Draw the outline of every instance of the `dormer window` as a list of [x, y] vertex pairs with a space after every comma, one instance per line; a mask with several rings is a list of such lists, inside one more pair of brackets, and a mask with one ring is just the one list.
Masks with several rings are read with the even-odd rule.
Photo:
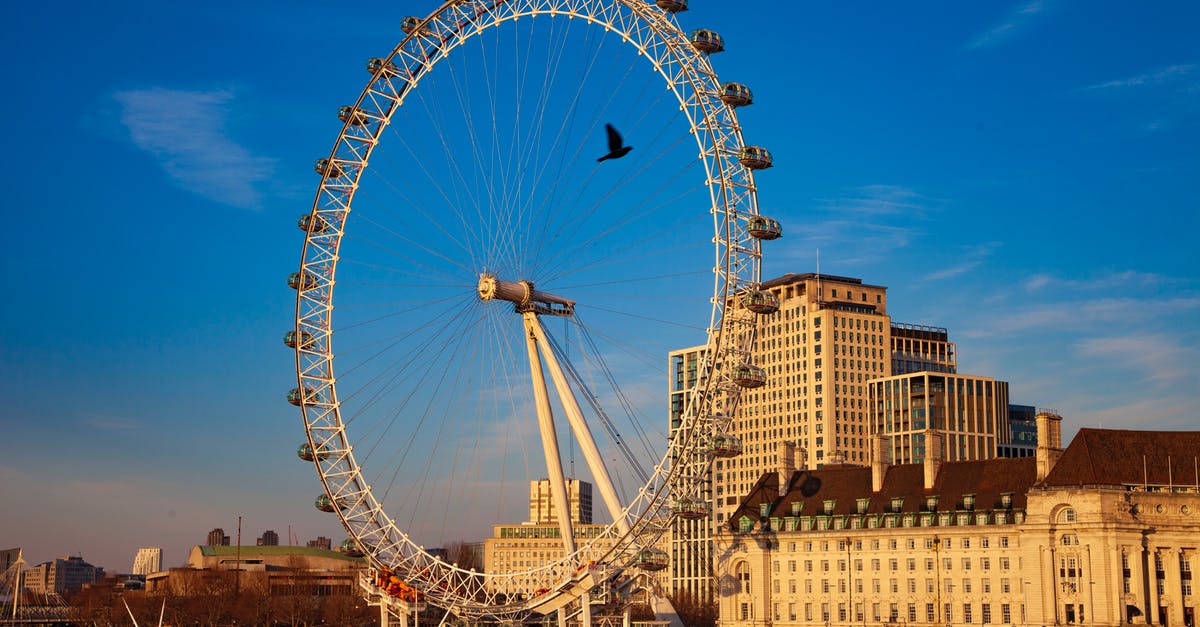
[[1001, 505], [1003, 509], [1012, 509], [1012, 493], [1001, 493]]
[[902, 510], [903, 502], [903, 497], [895, 497], [891, 499], [891, 511], [898, 513]]
[[826, 515], [832, 515], [836, 504], [836, 500], [823, 500], [823, 513]]
[[759, 510], [760, 518], [763, 519], [767, 518], [770, 513], [770, 502], [764, 502], [759, 504]]
[[869, 505], [869, 498], [860, 498], [856, 500], [856, 512], [859, 514], [865, 514]]
[[791, 504], [791, 512], [793, 516], [798, 516], [802, 509], [803, 505], [803, 501], [793, 501]]
[[975, 505], [975, 494], [963, 494], [963, 505], [964, 509], [969, 510], [973, 510]]
[[752, 519], [747, 516], [742, 516], [738, 522], [738, 527], [740, 532], [748, 532], [752, 530], [754, 523]]
[[938, 495], [928, 495], [925, 502], [927, 511], [934, 512], [937, 510], [937, 506], [939, 498]]

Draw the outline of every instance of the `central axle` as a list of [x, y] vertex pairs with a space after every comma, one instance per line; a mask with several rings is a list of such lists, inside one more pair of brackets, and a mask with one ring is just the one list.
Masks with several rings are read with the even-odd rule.
[[532, 282], [525, 280], [513, 282], [499, 280], [494, 275], [485, 273], [480, 275], [477, 290], [480, 299], [484, 301], [501, 300], [514, 303], [514, 308], [517, 313], [533, 312], [540, 315], [573, 316], [575, 301], [535, 290]]

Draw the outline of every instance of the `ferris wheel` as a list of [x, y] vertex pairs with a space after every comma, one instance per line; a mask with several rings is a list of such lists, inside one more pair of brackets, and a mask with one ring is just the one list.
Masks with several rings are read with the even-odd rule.
[[[297, 222], [305, 237], [300, 268], [287, 282], [297, 292], [295, 325], [283, 340], [295, 352], [297, 385], [287, 396], [301, 411], [307, 436], [298, 454], [315, 467], [323, 488], [315, 507], [336, 515], [376, 571], [373, 582], [416, 607], [429, 603], [467, 619], [518, 620], [576, 603], [586, 615], [589, 599], [629, 572], [661, 570], [666, 557], [655, 542], [673, 518], [697, 519], [712, 515], [706, 478], [713, 457], [736, 455], [742, 448], [726, 431], [741, 389], [763, 385], [766, 371], [749, 361], [756, 316], [777, 311], [776, 297], [759, 289], [761, 241], [780, 237], [780, 223], [758, 213], [754, 171], [772, 166], [768, 150], [744, 143], [735, 109], [753, 103], [749, 87], [719, 81], [708, 58], [725, 47], [714, 30], [681, 31], [675, 15], [689, 3], [676, 0], [451, 0], [426, 17], [402, 20], [403, 39], [387, 54], [366, 61], [367, 81], [356, 101], [337, 110], [340, 129], [329, 155], [316, 161], [319, 186], [310, 211]], [[548, 483], [553, 510], [543, 514], [560, 546], [509, 551], [504, 562], [466, 565], [433, 548], [488, 536], [520, 547], [534, 523], [531, 483]], [[700, 357], [687, 381], [667, 382], [667, 351], [698, 345]], [[597, 514], [570, 510], [570, 478], [596, 486]], [[688, 388], [682, 404], [667, 408], [666, 385]]]

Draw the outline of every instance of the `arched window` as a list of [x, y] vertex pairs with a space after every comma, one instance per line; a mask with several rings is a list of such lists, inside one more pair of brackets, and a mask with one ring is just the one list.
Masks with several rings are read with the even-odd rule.
[[1060, 511], [1057, 518], [1057, 523], [1076, 523], [1076, 512], [1073, 508], [1067, 507]]
[[748, 563], [743, 561], [738, 563], [735, 567], [735, 575], [739, 583], [739, 591], [743, 593], [751, 593], [750, 585], [751, 585], [750, 571]]

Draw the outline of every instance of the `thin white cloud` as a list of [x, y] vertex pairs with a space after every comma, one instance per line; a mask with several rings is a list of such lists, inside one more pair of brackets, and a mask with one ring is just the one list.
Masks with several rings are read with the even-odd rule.
[[1099, 90], [1120, 89], [1151, 85], [1160, 85], [1172, 81], [1173, 79], [1185, 77], [1192, 73], [1197, 67], [1193, 64], [1176, 64], [1160, 69], [1129, 77], [1091, 85], [1083, 88], [1085, 90]]
[[850, 189], [834, 197], [816, 199], [813, 209], [826, 219], [813, 221], [807, 217], [803, 222], [803, 228], [788, 231], [789, 245], [786, 250], [773, 252], [772, 260], [793, 259], [811, 263], [816, 250], [821, 249], [829, 263], [848, 266], [874, 263], [887, 258], [891, 252], [907, 246], [922, 233], [914, 224], [922, 221], [942, 202], [906, 187], [893, 185], [873, 184]]
[[1180, 344], [1178, 339], [1161, 335], [1132, 335], [1134, 336], [1092, 337], [1080, 341], [1074, 346], [1083, 358], [1109, 360], [1143, 372], [1143, 381], [1160, 384], [1191, 380], [1196, 377], [1196, 350]]
[[975, 329], [964, 334], [975, 337], [994, 336], [1008, 336], [1020, 331], [1035, 330], [1042, 332], [1077, 331], [1094, 324], [1106, 324], [1118, 322], [1129, 325], [1200, 308], [1200, 297], [1182, 297], [1169, 299], [1105, 298], [1048, 304], [1024, 308], [1014, 312], [1005, 312], [993, 319], [981, 320]]
[[1033, 0], [1017, 7], [1008, 13], [1002, 22], [969, 40], [965, 47], [969, 49], [983, 48], [999, 44], [1026, 27], [1039, 15], [1044, 12], [1045, 6], [1041, 0]]
[[1172, 278], [1158, 274], [1128, 270], [1119, 272], [1114, 272], [1086, 279], [1073, 279], [1061, 278], [1048, 274], [1041, 273], [1030, 276], [1023, 284], [1027, 292], [1035, 292], [1047, 289], [1104, 290], [1122, 287], [1151, 287], [1176, 282]]
[[939, 281], [959, 276], [970, 272], [984, 263], [994, 250], [999, 246], [999, 242], [991, 242], [967, 248], [961, 256], [958, 263], [926, 275], [923, 279], [927, 281]]
[[229, 90], [192, 91], [151, 88], [116, 93], [113, 98], [121, 105], [120, 118], [135, 145], [158, 158], [166, 173], [185, 189], [221, 203], [242, 208], [257, 209], [262, 207], [262, 194], [259, 187], [270, 179], [274, 171], [275, 160], [257, 156], [227, 136], [225, 128], [234, 95]]

